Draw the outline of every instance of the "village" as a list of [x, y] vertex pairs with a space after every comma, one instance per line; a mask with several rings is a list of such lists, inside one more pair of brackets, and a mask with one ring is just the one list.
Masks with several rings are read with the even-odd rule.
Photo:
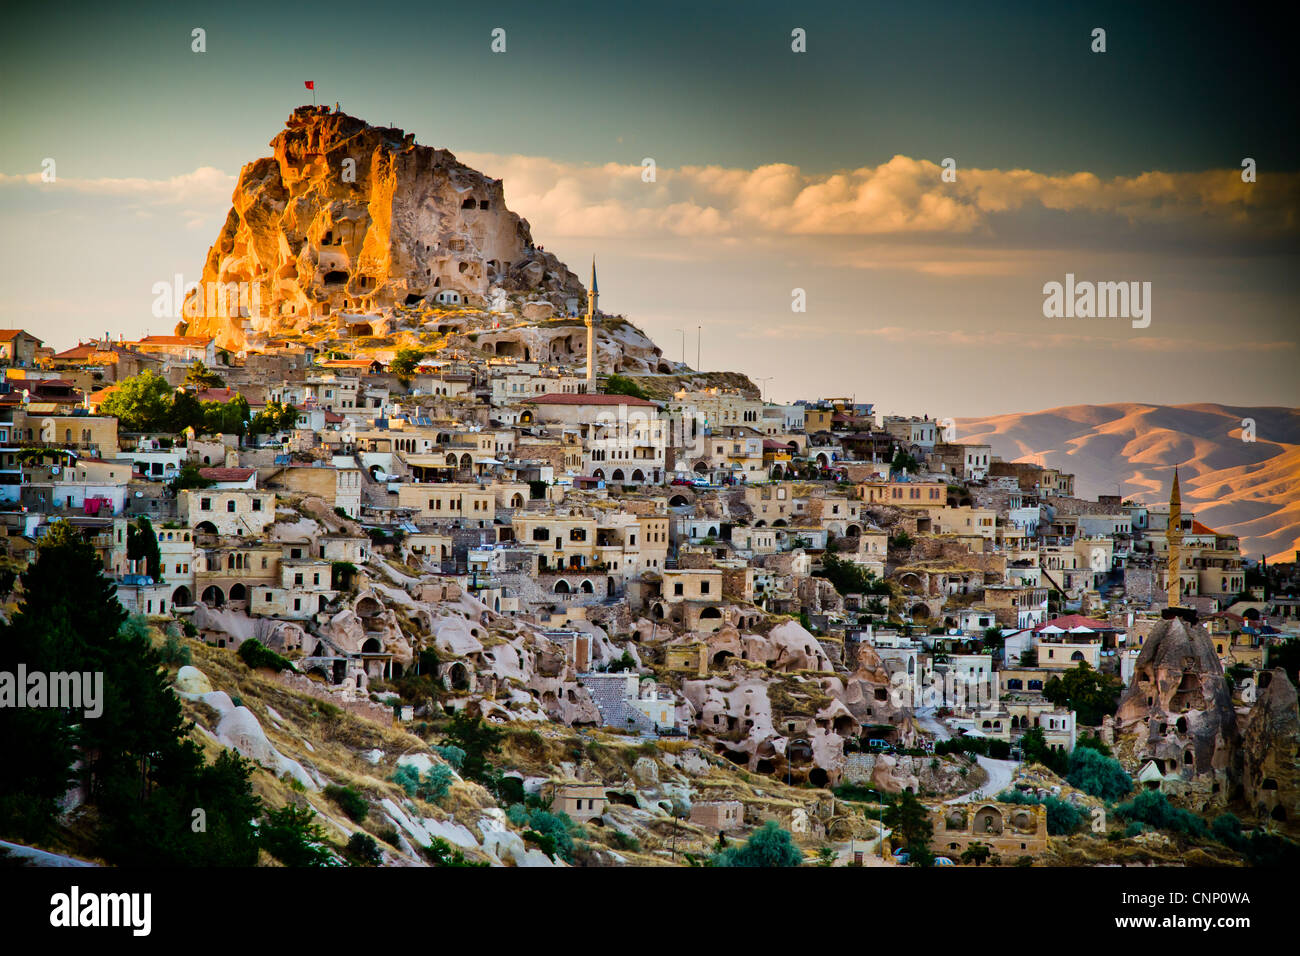
[[[58, 352], [26, 329], [0, 330], [0, 537], [8, 589], [60, 522], [94, 547], [126, 611], [196, 645], [196, 662], [174, 676], [177, 693], [221, 711], [207, 735], [318, 792], [330, 781], [267, 736], [275, 717], [254, 714], [212, 683], [249, 641], [284, 663], [266, 680], [400, 736], [467, 714], [536, 745], [534, 758], [498, 767], [525, 794], [588, 828], [617, 833], [601, 862], [666, 863], [750, 836], [772, 820], [828, 865], [904, 865], [912, 842], [886, 823], [885, 805], [914, 797], [926, 810], [938, 865], [1095, 862], [1109, 830], [1155, 860], [1177, 852], [1167, 836], [1106, 818], [1102, 795], [1078, 784], [1073, 756], [1085, 748], [1121, 763], [1135, 794], [1150, 790], [1207, 819], [1233, 810], [1249, 830], [1293, 835], [1300, 809], [1295, 686], [1282, 663], [1300, 636], [1298, 561], [1265, 570], [1244, 560], [1237, 537], [1209, 528], [1182, 506], [1176, 474], [1163, 504], [1077, 496], [1073, 475], [957, 440], [959, 408], [879, 415], [872, 401], [823, 396], [776, 404], [740, 373], [702, 371], [670, 359], [625, 317], [602, 312], [596, 262], [585, 286], [505, 213], [499, 182], [470, 174], [449, 155], [320, 107], [300, 107], [275, 145], [299, 227], [298, 249], [278, 252], [235, 213], [209, 257], [201, 285], [260, 283], [259, 314], [210, 294], [194, 294], [172, 335], [102, 336]], [[345, 139], [366, 172], [364, 144], [444, 179], [438, 231], [395, 213], [385, 262], [377, 264], [355, 207], [331, 199], [312, 156], [331, 135]], [[438, 814], [422, 803], [383, 801], [390, 862], [410, 861], [437, 836], [484, 862], [542, 866], [556, 860], [534, 831], [486, 803]], [[374, 768], [429, 770], [441, 757], [373, 748], [355, 754]], [[632, 755], [620, 763], [569, 754], [574, 737]], [[1074, 827], [1048, 826], [1058, 804], [1079, 816]], [[304, 189], [323, 203], [314, 219], [303, 210]]]

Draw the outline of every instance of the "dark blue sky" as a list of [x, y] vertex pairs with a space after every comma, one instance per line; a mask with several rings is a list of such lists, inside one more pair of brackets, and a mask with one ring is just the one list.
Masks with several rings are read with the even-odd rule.
[[[1297, 168], [1293, 69], [1282, 54], [1288, 34], [1242, 9], [1214, 5], [1109, 3], [889, 4], [867, 3], [392, 3], [322, 2], [282, 5], [233, 2], [185, 11], [185, 4], [145, 3], [123, 12], [104, 4], [23, 5], [10, 13], [0, 70], [7, 133], [0, 147], [0, 169], [28, 168], [31, 154], [62, 152], [106, 175], [162, 175], [207, 164], [230, 169], [252, 157], [278, 129], [290, 108], [308, 98], [301, 80], [316, 79], [323, 100], [339, 100], [348, 112], [405, 127], [424, 142], [483, 152], [521, 152], [572, 161], [627, 161], [654, 154], [662, 165], [793, 163], [812, 173], [882, 162], [896, 154], [936, 159], [956, 155], [965, 167], [1032, 168], [1041, 172], [1086, 169], [1103, 175], [1234, 166], [1247, 154], [1267, 169]], [[790, 55], [790, 30], [807, 29], [808, 54]], [[1090, 32], [1096, 25], [1107, 29], [1108, 53], [1090, 52]], [[507, 54], [489, 52], [490, 30], [507, 29]], [[207, 29], [207, 54], [190, 52], [190, 30]]]

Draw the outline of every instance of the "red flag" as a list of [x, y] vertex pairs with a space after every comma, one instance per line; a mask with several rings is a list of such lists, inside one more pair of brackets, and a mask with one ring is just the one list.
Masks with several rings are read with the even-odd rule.
[[310, 90], [314, 90], [314, 81], [305, 81], [305, 87]]

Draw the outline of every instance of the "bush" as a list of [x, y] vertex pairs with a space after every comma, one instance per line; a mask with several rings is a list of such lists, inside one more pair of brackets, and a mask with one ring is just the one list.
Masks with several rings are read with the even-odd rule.
[[638, 852], [641, 848], [640, 842], [633, 836], [624, 832], [615, 830], [610, 835], [610, 843], [614, 848], [630, 852]]
[[1117, 800], [1129, 794], [1133, 788], [1132, 781], [1119, 762], [1087, 746], [1077, 746], [1071, 755], [1069, 772], [1066, 777], [1067, 783], [1093, 796], [1109, 801]]
[[803, 863], [803, 854], [795, 844], [790, 833], [782, 828], [774, 821], [769, 820], [751, 835], [742, 847], [730, 847], [714, 856], [714, 866], [727, 867], [795, 867]]
[[338, 864], [328, 846], [324, 832], [319, 825], [312, 822], [316, 814], [312, 807], [299, 807], [289, 804], [275, 811], [271, 811], [259, 829], [259, 842], [268, 853], [287, 866], [331, 866]]
[[424, 848], [425, 854], [435, 866], [446, 867], [488, 867], [488, 862], [469, 862], [460, 849], [454, 847], [443, 838], [434, 838], [432, 842]]
[[272, 651], [255, 638], [249, 638], [240, 644], [237, 654], [244, 663], [251, 668], [268, 668], [278, 672], [284, 670], [297, 671], [292, 663], [280, 655]]
[[376, 866], [382, 864], [382, 853], [375, 839], [368, 834], [357, 832], [350, 837], [346, 849], [347, 855], [359, 865]]
[[400, 786], [410, 798], [417, 796], [430, 802], [436, 802], [446, 795], [454, 778], [454, 772], [444, 763], [434, 763], [422, 778], [414, 765], [406, 764], [400, 765], [389, 779]]
[[443, 760], [457, 770], [463, 767], [466, 754], [464, 750], [454, 745], [443, 745], [430, 748], [436, 753], [443, 758]]
[[1196, 815], [1171, 805], [1163, 792], [1147, 790], [1140, 793], [1132, 800], [1116, 807], [1115, 814], [1121, 819], [1141, 822], [1157, 829], [1199, 837], [1207, 836], [1208, 829], [1203, 819]]
[[159, 653], [164, 664], [181, 666], [190, 665], [192, 661], [191, 652], [188, 646], [184, 645], [176, 635], [168, 634]]
[[325, 795], [340, 807], [353, 822], [360, 823], [368, 816], [369, 807], [368, 802], [362, 794], [354, 788], [336, 785], [330, 785], [325, 788]]
[[1049, 796], [1044, 799], [1018, 790], [1009, 790], [999, 794], [996, 799], [1001, 802], [1025, 805], [1042, 805], [1046, 807], [1047, 815], [1047, 827], [1049, 835], [1058, 836], [1067, 835], [1076, 831], [1085, 821], [1087, 815], [1085, 809], [1054, 796]]

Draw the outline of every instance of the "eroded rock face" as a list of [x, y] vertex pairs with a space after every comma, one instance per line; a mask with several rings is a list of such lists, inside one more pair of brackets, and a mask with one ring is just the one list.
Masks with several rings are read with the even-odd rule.
[[1250, 713], [1243, 740], [1243, 794], [1247, 803], [1259, 817], [1294, 826], [1300, 821], [1300, 710], [1296, 689], [1282, 668], [1261, 672], [1261, 684], [1266, 680]]
[[1147, 637], [1137, 661], [1133, 679], [1121, 698], [1116, 717], [1116, 740], [1137, 767], [1154, 759], [1165, 774], [1178, 773], [1187, 786], [1181, 788], [1190, 801], [1203, 808], [1225, 804], [1234, 785], [1240, 780], [1240, 736], [1229, 689], [1209, 635], [1203, 627], [1176, 617], [1161, 620]]
[[[575, 297], [585, 303], [585, 293], [576, 275], [554, 257], [534, 245], [528, 223], [505, 207], [502, 180], [492, 179], [459, 162], [448, 150], [415, 145], [414, 136], [399, 129], [374, 127], [357, 118], [322, 107], [297, 108], [272, 142], [273, 156], [254, 161], [241, 170], [227, 219], [204, 264], [201, 293], [190, 294], [183, 312], [187, 333], [213, 335], [224, 348], [243, 348], [246, 338], [241, 308], [253, 330], [271, 333], [305, 329], [311, 322], [344, 312], [370, 312], [435, 300], [440, 293], [456, 292], [458, 300], [486, 304], [491, 286], [564, 310]], [[233, 305], [215, 290], [229, 283], [244, 284], [244, 300]]]

